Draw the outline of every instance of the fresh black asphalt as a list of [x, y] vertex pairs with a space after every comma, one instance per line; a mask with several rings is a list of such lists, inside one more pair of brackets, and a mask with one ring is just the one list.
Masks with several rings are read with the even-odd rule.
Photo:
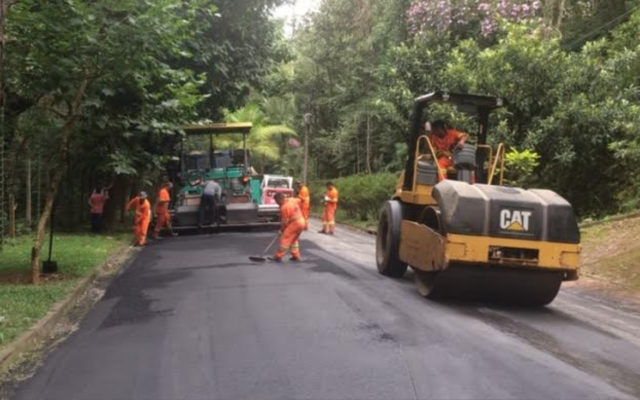
[[114, 280], [101, 301], [87, 315], [76, 332], [47, 357], [34, 377], [18, 385], [12, 395], [16, 399], [156, 399], [367, 399], [565, 399], [640, 398], [640, 341], [635, 335], [640, 319], [636, 313], [613, 310], [609, 314], [598, 301], [569, 290], [549, 307], [541, 309], [508, 309], [482, 304], [432, 302], [419, 297], [409, 277], [396, 281], [376, 274], [371, 237], [340, 231], [332, 237], [306, 232], [302, 241], [304, 262], [254, 264], [247, 257], [260, 253], [274, 232], [225, 232], [216, 234], [168, 238], [144, 248], [124, 273]]

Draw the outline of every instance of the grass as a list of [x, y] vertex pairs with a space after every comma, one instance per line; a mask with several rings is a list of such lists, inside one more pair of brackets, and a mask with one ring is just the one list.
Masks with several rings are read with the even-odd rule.
[[[59, 273], [44, 278], [42, 285], [34, 286], [30, 284], [30, 260], [32, 237], [23, 236], [8, 242], [0, 254], [0, 349], [27, 330], [47, 313], [55, 303], [61, 300], [77, 286], [82, 278], [91, 274], [95, 268], [105, 262], [114, 250], [125, 242], [125, 235], [107, 236], [72, 234], [61, 234], [54, 237], [52, 260], [58, 261]], [[48, 254], [48, 240], [42, 251], [42, 259], [45, 260]]]
[[637, 239], [640, 235], [640, 216], [626, 219], [611, 221], [588, 227], [582, 230], [582, 244], [583, 248], [581, 269], [583, 274], [614, 282], [640, 295], [640, 243]]
[[365, 220], [351, 218], [346, 215], [347, 214], [338, 210], [337, 214], [336, 219], [338, 223], [342, 223], [356, 227], [362, 229], [370, 231], [377, 231], [378, 220], [373, 220], [369, 219]]
[[[362, 229], [375, 231], [377, 230], [378, 222], [377, 218], [374, 220], [369, 219], [365, 220], [350, 218], [344, 210], [341, 210], [339, 206], [338, 208], [336, 217], [336, 221], [339, 225], [341, 223]], [[322, 208], [318, 208], [317, 212], [312, 212], [312, 216], [322, 220]]]

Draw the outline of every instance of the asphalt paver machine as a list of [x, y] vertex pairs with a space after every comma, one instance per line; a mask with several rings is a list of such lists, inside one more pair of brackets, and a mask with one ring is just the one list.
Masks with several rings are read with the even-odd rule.
[[[247, 148], [247, 138], [252, 128], [252, 123], [210, 123], [185, 126], [186, 139], [199, 136], [208, 136], [208, 149], [202, 149], [186, 151], [182, 142], [179, 160], [180, 166], [176, 179], [179, 183], [176, 188], [176, 200], [171, 211], [173, 224], [176, 229], [197, 229], [200, 204], [204, 186], [209, 181], [216, 181], [223, 190], [217, 212], [219, 216], [218, 224], [203, 224], [203, 228], [218, 226], [278, 225], [279, 216], [278, 209], [264, 204], [261, 184], [263, 178], [252, 169], [250, 162], [250, 152]], [[230, 149], [214, 149], [214, 135], [242, 135], [242, 147]]]
[[[505, 147], [501, 143], [495, 148], [487, 144], [487, 128], [490, 113], [504, 104], [501, 98], [442, 92], [434, 92], [416, 98], [409, 134], [409, 154], [405, 169], [401, 175], [394, 195], [381, 209], [376, 242], [376, 256], [378, 271], [385, 276], [402, 277], [410, 265], [419, 293], [426, 297], [482, 298], [509, 304], [546, 305], [555, 298], [563, 281], [578, 279], [580, 234], [572, 207], [564, 198], [551, 190], [510, 187], [504, 184]], [[477, 121], [476, 144], [465, 144], [462, 150], [453, 155], [455, 171], [442, 170], [437, 163], [437, 152], [422, 127], [428, 119], [430, 107], [435, 103], [448, 103]]]

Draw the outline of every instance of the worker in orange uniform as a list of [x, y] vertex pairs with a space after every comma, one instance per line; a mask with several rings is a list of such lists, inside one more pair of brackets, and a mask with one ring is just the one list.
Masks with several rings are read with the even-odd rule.
[[468, 134], [447, 127], [444, 121], [438, 120], [431, 123], [431, 134], [428, 136], [434, 148], [438, 161], [439, 169], [446, 171], [447, 172], [442, 173], [443, 178], [446, 177], [446, 173], [451, 171], [454, 167], [452, 156], [453, 150], [457, 147], [462, 148], [468, 139]]
[[142, 191], [127, 204], [127, 210], [136, 210], [135, 219], [134, 232], [136, 239], [136, 245], [141, 246], [146, 245], [148, 227], [151, 219], [151, 207], [149, 201], [148, 202], [146, 192]]
[[276, 253], [271, 259], [277, 262], [281, 262], [287, 252], [291, 252], [291, 261], [300, 261], [301, 257], [299, 243], [299, 238], [306, 225], [300, 206], [299, 200], [294, 198], [288, 198], [282, 193], [278, 193], [273, 197], [280, 207], [281, 223], [281, 231], [280, 247]]
[[310, 211], [310, 203], [311, 199], [309, 189], [305, 183], [297, 182], [298, 196], [299, 201], [300, 199], [300, 205], [303, 216], [305, 220], [305, 230], [307, 230], [309, 225]]
[[162, 182], [161, 188], [158, 194], [155, 211], [157, 217], [153, 235], [153, 239], [158, 239], [161, 228], [167, 227], [173, 236], [176, 236], [172, 229], [171, 216], [169, 210], [169, 204], [171, 199], [170, 195], [170, 191], [173, 185], [170, 181]]
[[326, 183], [327, 191], [324, 197], [323, 224], [323, 229], [318, 233], [328, 234], [333, 235], [335, 230], [335, 216], [338, 204], [339, 194], [337, 189], [331, 181]]

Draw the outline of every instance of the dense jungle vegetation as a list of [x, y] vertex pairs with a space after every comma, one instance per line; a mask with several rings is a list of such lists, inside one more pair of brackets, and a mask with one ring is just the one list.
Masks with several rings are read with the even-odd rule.
[[543, 1], [327, 0], [296, 32], [293, 44], [294, 58], [270, 78], [270, 96], [295, 97], [299, 115], [307, 111], [314, 115], [311, 151], [315, 176], [321, 178], [400, 170], [406, 155], [405, 138], [413, 97], [437, 89], [500, 96], [509, 102], [491, 121], [490, 142], [504, 141], [512, 150], [513, 168], [532, 172], [529, 176], [510, 176], [519, 184], [553, 189], [569, 199], [580, 216], [597, 216], [638, 207], [640, 132], [640, 3], [631, 1]]

